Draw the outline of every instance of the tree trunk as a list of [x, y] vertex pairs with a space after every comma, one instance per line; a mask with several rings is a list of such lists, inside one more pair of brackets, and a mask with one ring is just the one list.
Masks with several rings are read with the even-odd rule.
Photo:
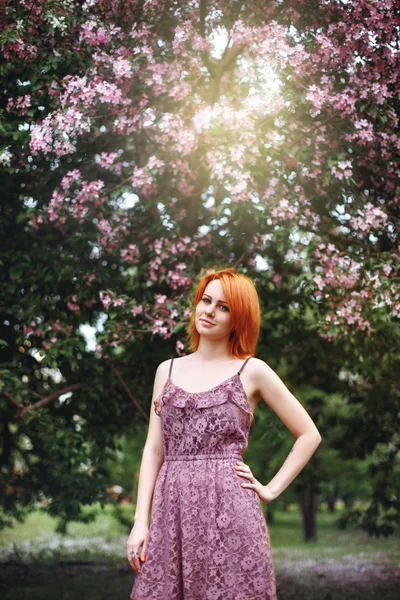
[[334, 513], [335, 512], [335, 508], [336, 498], [334, 494], [329, 494], [327, 497], [327, 501], [328, 509], [330, 513]]
[[284, 512], [288, 512], [289, 507], [289, 503], [287, 499], [285, 497], [282, 501], [281, 506], [281, 510]]
[[304, 537], [305, 541], [314, 541], [317, 539], [316, 516], [318, 501], [318, 494], [312, 489], [303, 489], [298, 492], [298, 497], [303, 516], [303, 523]]

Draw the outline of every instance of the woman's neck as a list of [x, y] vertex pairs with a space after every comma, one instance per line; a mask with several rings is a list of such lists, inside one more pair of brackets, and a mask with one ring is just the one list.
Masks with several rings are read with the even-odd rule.
[[211, 341], [200, 337], [199, 345], [197, 350], [191, 355], [196, 359], [203, 363], [216, 362], [229, 362], [235, 359], [228, 352], [228, 345], [226, 339]]

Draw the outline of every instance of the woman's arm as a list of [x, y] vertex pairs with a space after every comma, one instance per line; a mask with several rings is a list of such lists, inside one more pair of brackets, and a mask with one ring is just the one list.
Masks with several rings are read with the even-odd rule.
[[302, 470], [316, 450], [322, 440], [320, 433], [310, 416], [301, 404], [293, 395], [278, 376], [264, 361], [255, 358], [248, 364], [252, 363], [250, 375], [253, 379], [257, 393], [278, 416], [284, 424], [297, 439], [283, 465], [267, 485], [276, 497], [283, 492]]
[[[164, 454], [161, 430], [161, 419], [154, 411], [154, 401], [163, 391], [167, 377], [167, 368], [170, 361], [165, 361], [159, 365], [156, 374], [153, 389], [153, 394], [150, 412], [150, 418], [148, 432], [143, 452], [139, 476], [137, 500], [134, 523], [127, 542], [127, 557], [131, 566], [137, 573], [141, 573], [141, 561], [145, 563], [149, 528], [149, 520], [150, 506], [152, 501], [156, 479], [164, 459]], [[133, 557], [132, 552], [136, 553]]]
[[149, 524], [149, 515], [156, 479], [164, 460], [164, 452], [161, 431], [161, 420], [154, 410], [154, 401], [163, 391], [167, 378], [168, 369], [170, 361], [168, 360], [160, 364], [156, 372], [153, 389], [153, 394], [150, 413], [150, 418], [148, 432], [143, 452], [139, 476], [137, 499], [134, 523]]

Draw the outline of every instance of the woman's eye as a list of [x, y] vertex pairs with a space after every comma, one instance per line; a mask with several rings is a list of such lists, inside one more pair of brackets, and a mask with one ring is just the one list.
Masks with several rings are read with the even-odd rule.
[[[224, 309], [224, 311], [229, 311], [229, 310], [228, 306], [222, 304], [221, 303], [220, 308]], [[208, 298], [205, 297], [201, 300], [205, 303], [211, 303], [211, 300]]]

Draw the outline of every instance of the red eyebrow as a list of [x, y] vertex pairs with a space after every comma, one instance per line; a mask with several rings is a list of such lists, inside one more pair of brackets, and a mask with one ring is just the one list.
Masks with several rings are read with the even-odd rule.
[[[228, 304], [226, 301], [220, 300], [218, 301], [221, 303]], [[203, 295], [208, 296], [206, 297], [213, 298], [207, 294], [204, 293]]]

